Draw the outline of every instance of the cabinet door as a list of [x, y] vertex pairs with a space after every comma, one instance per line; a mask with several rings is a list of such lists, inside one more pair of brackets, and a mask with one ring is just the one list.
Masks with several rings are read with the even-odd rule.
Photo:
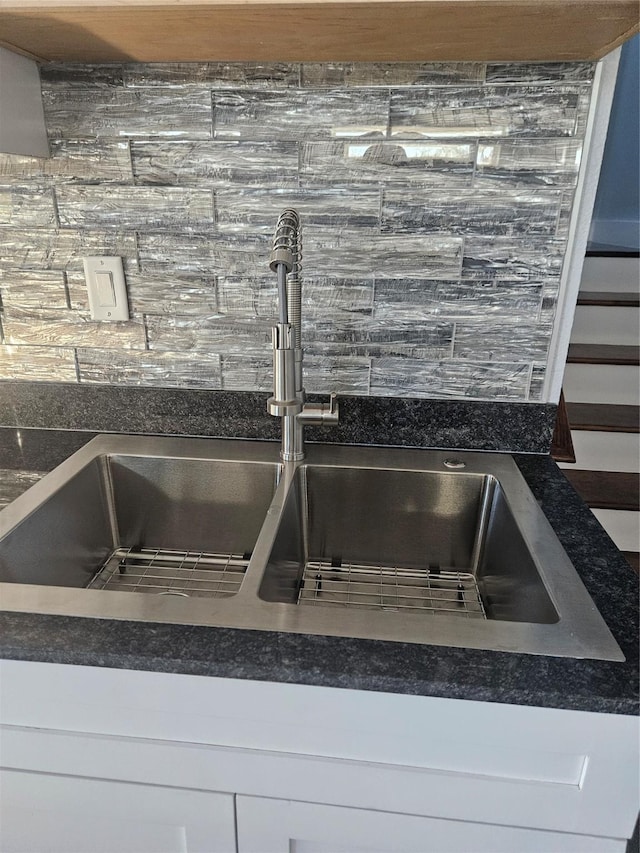
[[238, 835], [238, 853], [471, 853], [580, 853], [625, 853], [625, 843], [617, 839], [608, 839], [458, 821], [437, 819], [352, 808], [262, 798], [238, 796], [236, 800]]
[[175, 853], [236, 853], [233, 795], [30, 772], [3, 770], [0, 774], [0, 850], [4, 853]]

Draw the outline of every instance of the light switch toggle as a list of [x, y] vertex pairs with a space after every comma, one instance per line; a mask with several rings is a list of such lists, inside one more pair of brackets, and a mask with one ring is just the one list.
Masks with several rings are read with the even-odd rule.
[[92, 319], [103, 321], [125, 321], [129, 319], [129, 314], [125, 279], [121, 257], [99, 256], [83, 257], [85, 277], [88, 292], [89, 304]]
[[105, 308], [116, 307], [116, 302], [113, 278], [112, 273], [97, 271], [95, 275], [96, 291], [98, 299], [98, 305]]

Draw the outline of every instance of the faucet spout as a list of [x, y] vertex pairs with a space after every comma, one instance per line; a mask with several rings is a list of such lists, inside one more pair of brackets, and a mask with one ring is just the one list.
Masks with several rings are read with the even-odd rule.
[[335, 394], [331, 395], [329, 404], [307, 404], [303, 381], [303, 352], [301, 344], [302, 284], [301, 278], [302, 244], [300, 221], [297, 211], [288, 208], [281, 213], [276, 225], [269, 267], [277, 274], [278, 286], [278, 323], [272, 328], [272, 338], [274, 369], [274, 392], [267, 402], [267, 410], [271, 415], [282, 417], [282, 441], [281, 458], [286, 462], [301, 461], [304, 457], [304, 424], [337, 424], [339, 414]]

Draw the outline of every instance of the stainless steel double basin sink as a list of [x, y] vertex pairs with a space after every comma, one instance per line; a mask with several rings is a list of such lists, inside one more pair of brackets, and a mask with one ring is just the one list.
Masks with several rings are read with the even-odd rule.
[[341, 636], [607, 660], [625, 660], [511, 457], [495, 454], [313, 445], [303, 464], [282, 466], [276, 444], [244, 441], [116, 436], [95, 438], [0, 513], [0, 607], [4, 610]]

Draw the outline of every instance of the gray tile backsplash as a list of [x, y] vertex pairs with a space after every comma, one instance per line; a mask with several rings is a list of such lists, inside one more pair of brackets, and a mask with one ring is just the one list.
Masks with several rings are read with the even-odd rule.
[[[50, 65], [42, 68], [43, 94], [52, 155], [48, 160], [0, 154], [0, 379], [234, 390], [270, 390], [270, 328], [276, 309], [276, 283], [268, 268], [271, 231], [281, 208], [295, 205], [303, 221], [305, 370], [307, 390], [361, 395], [540, 402], [594, 74], [593, 64], [369, 63]], [[132, 320], [114, 325], [90, 320], [82, 264], [83, 255], [123, 256]]]

